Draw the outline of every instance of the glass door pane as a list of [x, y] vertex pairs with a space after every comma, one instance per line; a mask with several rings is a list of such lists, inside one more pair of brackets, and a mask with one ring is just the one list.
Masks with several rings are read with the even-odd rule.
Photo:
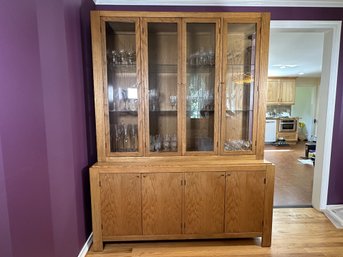
[[149, 152], [155, 152], [164, 153], [178, 152], [178, 86], [179, 82], [178, 77], [178, 63], [179, 59], [178, 34], [178, 22], [165, 23], [153, 22], [147, 22], [148, 32], [148, 65], [149, 119]]
[[106, 39], [107, 61], [107, 89], [108, 103], [110, 152], [138, 152], [139, 147], [138, 142], [138, 126], [139, 94], [137, 84], [137, 78], [136, 55], [137, 51], [136, 42], [136, 26], [135, 22], [106, 22]]
[[225, 61], [226, 63], [224, 73], [225, 84], [223, 121], [224, 123], [222, 133], [224, 152], [235, 151], [252, 151], [253, 133], [254, 105], [255, 76], [256, 42], [256, 24], [226, 24], [226, 37], [224, 40], [224, 54], [226, 51]]
[[214, 135], [215, 109], [214, 107], [216, 75], [215, 69], [216, 45], [216, 23], [186, 23], [186, 56], [187, 60], [186, 71], [186, 151], [214, 151]]

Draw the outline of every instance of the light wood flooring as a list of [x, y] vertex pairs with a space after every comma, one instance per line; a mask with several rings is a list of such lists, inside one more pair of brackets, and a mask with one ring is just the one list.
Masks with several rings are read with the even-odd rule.
[[343, 230], [337, 230], [325, 216], [325, 215], [311, 208], [276, 208], [274, 212], [272, 243], [272, 247], [260, 247], [260, 239], [239, 239], [217, 240], [183, 241], [146, 242], [134, 243], [117, 243], [105, 244], [104, 252], [98, 253], [94, 252], [90, 249], [86, 257], [190, 257], [221, 257], [238, 256], [242, 257], [246, 256], [261, 257], [343, 257]]
[[281, 146], [265, 145], [265, 159], [275, 164], [275, 183], [274, 206], [311, 206], [313, 177], [314, 166], [300, 163], [298, 160], [305, 155], [305, 142], [299, 142], [295, 145], [285, 146]]

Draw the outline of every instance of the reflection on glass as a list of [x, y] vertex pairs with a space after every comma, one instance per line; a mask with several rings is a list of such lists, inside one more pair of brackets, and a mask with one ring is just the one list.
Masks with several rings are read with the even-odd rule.
[[186, 151], [214, 151], [214, 96], [215, 74], [215, 24], [207, 23], [187, 23], [187, 59], [186, 112]]
[[255, 60], [256, 24], [227, 24], [227, 61], [227, 68], [225, 76], [226, 82], [225, 106], [226, 112], [225, 111], [224, 148], [225, 151], [246, 151], [252, 149], [253, 125], [254, 86], [255, 84]]
[[149, 91], [149, 130], [150, 152], [178, 152], [177, 137], [177, 86], [178, 80], [177, 76], [178, 54], [178, 28], [177, 23], [148, 23], [148, 55], [149, 83], [148, 87]]
[[138, 96], [136, 66], [136, 52], [135, 23], [125, 22], [106, 22], [106, 29], [107, 64], [107, 88], [109, 115], [110, 143], [110, 152], [138, 152], [138, 146]]

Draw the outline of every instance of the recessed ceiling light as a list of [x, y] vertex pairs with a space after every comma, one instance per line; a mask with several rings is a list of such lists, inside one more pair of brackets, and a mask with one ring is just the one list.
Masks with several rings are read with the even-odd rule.
[[275, 64], [277, 65], [272, 65], [272, 67], [279, 67], [281, 69], [289, 68], [293, 68], [298, 67], [298, 65], [292, 64], [293, 65], [285, 64]]
[[304, 75], [306, 73], [302, 72], [299, 72], [298, 75]]

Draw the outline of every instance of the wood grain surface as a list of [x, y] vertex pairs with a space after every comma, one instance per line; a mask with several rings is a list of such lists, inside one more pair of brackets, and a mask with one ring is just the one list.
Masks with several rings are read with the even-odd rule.
[[138, 235], [142, 234], [141, 217], [141, 175], [137, 174], [101, 174], [100, 176], [101, 190], [101, 211], [102, 229], [103, 237], [117, 235]]
[[153, 174], [144, 174], [142, 178], [142, 209], [143, 231], [143, 235], [157, 235], [180, 234], [182, 233], [181, 227], [182, 217], [182, 203], [183, 195], [181, 182], [183, 178], [183, 173], [155, 173]]
[[[243, 13], [139, 12], [93, 11], [92, 16], [92, 32], [97, 138], [99, 162], [92, 166], [92, 210], [94, 226], [94, 251], [103, 249], [103, 241], [142, 240], [241, 237], [265, 237], [261, 243], [267, 247], [270, 243], [270, 235], [272, 207], [264, 202], [264, 193], [272, 194], [273, 178], [260, 186], [260, 174], [268, 173], [271, 164], [263, 160], [265, 99], [264, 90], [257, 91], [257, 87], [263, 89], [261, 85], [267, 77], [267, 71], [269, 28], [269, 13]], [[257, 23], [256, 82], [254, 104], [253, 146], [251, 151], [231, 153], [225, 156], [220, 156], [224, 138], [221, 132], [221, 105], [223, 89], [222, 64], [226, 54], [222, 47], [224, 20], [236, 23]], [[135, 24], [135, 31], [126, 42], [135, 42], [137, 58], [136, 83], [139, 90], [139, 108], [137, 117], [139, 140], [138, 152], [111, 152], [109, 141], [110, 136], [107, 88], [108, 80], [106, 57], [106, 22], [131, 22]], [[191, 54], [209, 46], [209, 39], [213, 41], [210, 48], [216, 52], [215, 69], [211, 78], [211, 84], [215, 98], [214, 114], [206, 125], [210, 124], [211, 128], [205, 130], [213, 142], [213, 149], [202, 149], [205, 151], [187, 151], [186, 97], [187, 73], [187, 51]], [[155, 122], [158, 128], [166, 133], [178, 132], [178, 151], [169, 155], [165, 152], [160, 155], [149, 153], [150, 126], [148, 95], [150, 81], [154, 83], [162, 83], [160, 93], [165, 96], [178, 93], [178, 114], [168, 122], [163, 118]], [[151, 46], [159, 56], [149, 54], [148, 22], [170, 22], [177, 23], [177, 37], [161, 33], [155, 35], [156, 44]], [[154, 80], [149, 80], [149, 62], [154, 63], [155, 58], [157, 64], [178, 64], [173, 74], [157, 74]], [[197, 37], [193, 46], [186, 29], [193, 22], [202, 27], [206, 24], [213, 24], [214, 31], [211, 37], [196, 30], [193, 36]], [[159, 254], [159, 249], [146, 252], [138, 252], [138, 255], [154, 256]], [[124, 247], [124, 252], [114, 250], [114, 255], [124, 256], [133, 252]], [[193, 256], [211, 256], [217, 253], [206, 250], [202, 253]], [[226, 179], [225, 174], [234, 171], [233, 181]], [[188, 256], [182, 252], [169, 254], [171, 256]], [[244, 118], [239, 118], [236, 123], [245, 123]], [[272, 195], [268, 195], [267, 203], [272, 202]], [[262, 220], [269, 222], [267, 227], [262, 225]], [[199, 124], [199, 131], [203, 131], [204, 124]], [[169, 107], [167, 102], [160, 105], [164, 108]], [[201, 132], [197, 137], [201, 139], [205, 137]], [[226, 186], [232, 186], [228, 191]]]
[[185, 225], [184, 232], [187, 234], [200, 234], [223, 233], [224, 227], [224, 205], [225, 183], [225, 174], [222, 172], [200, 172], [198, 173], [185, 173], [185, 179], [186, 183], [185, 190], [185, 210], [184, 215]]
[[167, 241], [163, 242], [121, 243], [105, 244], [104, 253], [93, 252], [91, 248], [86, 257], [132, 257], [134, 256], [147, 257], [229, 257], [242, 256], [247, 257], [251, 256], [256, 257], [343, 257], [343, 230], [336, 229], [325, 216], [324, 214], [311, 208], [303, 208], [290, 209], [283, 208], [274, 210], [273, 243], [270, 248], [260, 247], [260, 239], [209, 240], [176, 242]]
[[225, 218], [225, 232], [261, 232], [262, 230], [263, 215], [264, 209], [264, 186], [265, 172], [247, 171], [241, 172], [228, 172], [226, 175], [226, 185]]

